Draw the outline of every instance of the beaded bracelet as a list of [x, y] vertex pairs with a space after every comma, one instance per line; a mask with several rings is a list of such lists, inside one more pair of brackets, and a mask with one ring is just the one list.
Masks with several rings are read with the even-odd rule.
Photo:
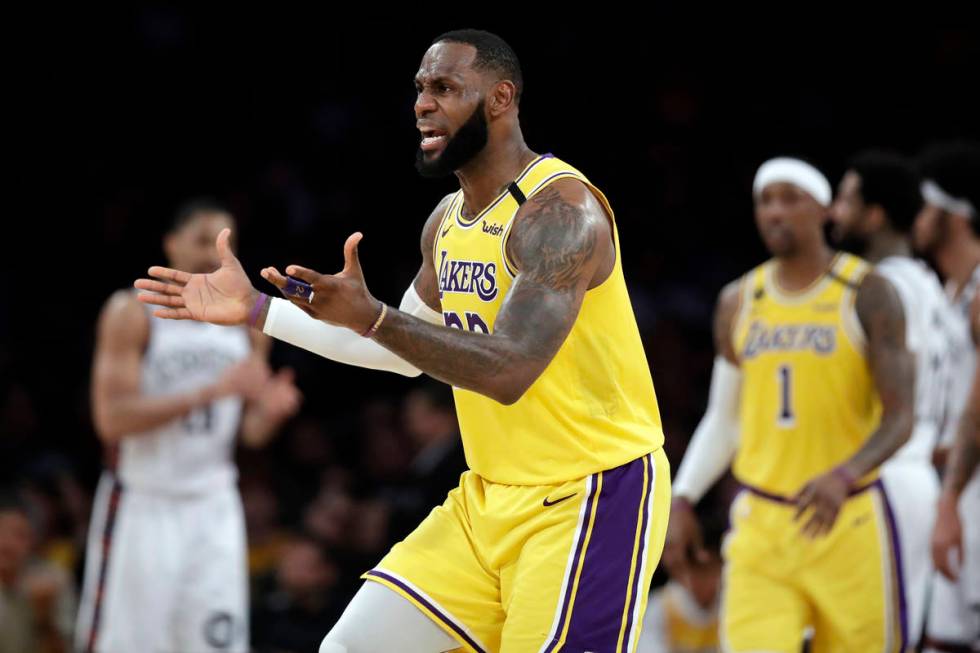
[[381, 311], [377, 319], [372, 326], [362, 333], [361, 336], [370, 338], [374, 335], [382, 323], [388, 311], [388, 305], [383, 303]]

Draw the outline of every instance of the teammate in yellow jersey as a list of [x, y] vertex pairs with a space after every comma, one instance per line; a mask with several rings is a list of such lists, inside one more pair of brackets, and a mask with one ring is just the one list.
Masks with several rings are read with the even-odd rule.
[[270, 267], [261, 273], [289, 298], [271, 300], [255, 290], [226, 246], [227, 232], [217, 240], [224, 253], [221, 268], [208, 276], [155, 267], [138, 285], [163, 317], [252, 325], [278, 338], [340, 361], [411, 375], [424, 372], [453, 386], [469, 470], [441, 506], [364, 577], [368, 580], [321, 645], [321, 653], [476, 651], [529, 652], [633, 652], [639, 637], [650, 580], [661, 552], [669, 505], [669, 470], [662, 450], [663, 434], [651, 377], [625, 285], [613, 212], [604, 196], [579, 171], [551, 155], [532, 153], [523, 140], [518, 114], [523, 81], [517, 57], [503, 39], [483, 31], [460, 30], [436, 38], [417, 71], [415, 115], [422, 136], [416, 166], [426, 176], [457, 174], [461, 189], [441, 201], [423, 226], [420, 271], [396, 311], [369, 293], [358, 257], [359, 232], [347, 239], [343, 272], [329, 276], [296, 266], [286, 267], [289, 279]]
[[683, 569], [691, 555], [701, 557], [698, 529], [690, 508], [733, 460], [733, 472], [745, 489], [734, 501], [723, 553], [725, 560], [721, 637], [724, 650], [798, 653], [807, 627], [813, 627], [812, 651], [902, 651], [905, 645], [900, 561], [895, 559], [893, 517], [876, 469], [909, 438], [912, 425], [914, 361], [905, 344], [905, 323], [901, 301], [893, 287], [859, 258], [830, 250], [822, 233], [831, 200], [830, 184], [816, 168], [798, 159], [779, 158], [761, 165], [753, 186], [757, 227], [773, 258], [727, 286], [721, 293], [715, 320], [716, 360], [708, 411], [696, 431], [677, 476], [665, 561], [673, 570]]

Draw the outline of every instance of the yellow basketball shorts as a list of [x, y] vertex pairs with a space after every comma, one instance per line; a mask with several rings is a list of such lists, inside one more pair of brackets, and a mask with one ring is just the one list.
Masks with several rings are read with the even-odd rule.
[[844, 652], [893, 652], [906, 650], [906, 616], [899, 547], [892, 512], [880, 480], [853, 494], [844, 504], [830, 533], [812, 541], [799, 533], [806, 517], [794, 522], [795, 506], [786, 499], [755, 490], [742, 491], [731, 505], [731, 528], [722, 547], [725, 561], [722, 607], [722, 640], [726, 651], [800, 652], [805, 628], [813, 627], [813, 653]]
[[459, 642], [462, 650], [473, 652], [527, 653], [582, 652], [608, 653], [634, 651], [643, 619], [650, 582], [663, 548], [670, 501], [670, 472], [665, 454], [659, 450], [621, 466], [562, 484], [546, 486], [518, 486], [493, 483], [468, 470], [461, 476], [460, 485], [405, 540], [395, 545], [387, 556], [362, 578], [383, 584], [409, 600]]

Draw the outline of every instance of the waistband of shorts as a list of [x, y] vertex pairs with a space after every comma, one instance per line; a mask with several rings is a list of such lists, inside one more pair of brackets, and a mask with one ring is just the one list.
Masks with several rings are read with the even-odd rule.
[[[743, 482], [736, 479], [740, 487], [745, 490], [754, 495], [772, 502], [788, 505], [795, 505], [796, 502], [794, 498], [778, 494], [772, 493], [752, 485]], [[852, 497], [875, 487], [880, 486], [880, 478], [865, 484], [855, 487], [849, 491], [848, 497]]]

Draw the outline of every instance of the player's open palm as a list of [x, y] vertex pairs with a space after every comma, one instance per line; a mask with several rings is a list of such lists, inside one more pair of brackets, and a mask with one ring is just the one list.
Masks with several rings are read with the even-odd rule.
[[244, 324], [257, 294], [238, 260], [231, 251], [229, 244], [231, 230], [226, 228], [218, 235], [216, 244], [221, 263], [217, 271], [205, 274], [194, 274], [166, 267], [154, 266], [148, 269], [148, 274], [155, 279], [138, 279], [134, 287], [147, 292], [138, 294], [139, 301], [163, 307], [154, 311], [154, 315], [162, 318], [182, 320], [187, 319], [224, 325]]

